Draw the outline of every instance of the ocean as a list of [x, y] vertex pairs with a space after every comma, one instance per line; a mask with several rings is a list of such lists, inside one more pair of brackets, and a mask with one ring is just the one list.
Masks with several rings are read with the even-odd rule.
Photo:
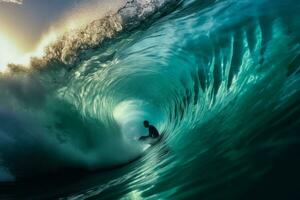
[[[163, 199], [201, 199], [205, 200], [226, 199], [300, 199], [300, 160], [300, 2], [295, 0], [129, 0], [114, 12], [110, 12], [73, 31], [67, 31], [45, 47], [43, 56], [34, 57], [26, 67], [19, 64], [10, 64], [7, 72], [0, 73], [0, 199], [7, 199]], [[142, 124], [145, 119], [157, 127], [163, 138], [158, 144], [152, 146], [139, 142], [137, 138], [148, 133]]]

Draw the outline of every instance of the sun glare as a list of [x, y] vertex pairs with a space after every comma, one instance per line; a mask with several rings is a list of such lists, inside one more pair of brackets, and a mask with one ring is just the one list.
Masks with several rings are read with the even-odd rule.
[[6, 36], [0, 33], [0, 69], [1, 71], [5, 69], [7, 65], [11, 63], [15, 63], [16, 60], [20, 59], [20, 58], [22, 55], [22, 51], [18, 48], [16, 43], [13, 40]]
[[55, 32], [51, 32], [44, 36], [35, 50], [31, 52], [26, 52], [22, 50], [18, 46], [16, 42], [15, 42], [10, 38], [5, 35], [0, 33], [0, 71], [4, 71], [7, 69], [7, 65], [10, 64], [21, 64], [26, 67], [29, 63], [31, 58], [34, 57], [39, 57], [43, 56], [44, 52], [44, 47], [48, 45], [52, 42], [57, 38], [57, 34]]

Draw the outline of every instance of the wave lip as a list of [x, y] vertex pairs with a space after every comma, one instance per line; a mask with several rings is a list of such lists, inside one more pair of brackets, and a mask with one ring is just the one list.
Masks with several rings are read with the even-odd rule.
[[[96, 19], [80, 28], [76, 28], [70, 31], [68, 31], [59, 36], [52, 31], [49, 37], [54, 37], [55, 40], [49, 38], [49, 43], [45, 42], [44, 47], [40, 47], [39, 49], [43, 49], [41, 55], [32, 57], [30, 62], [29, 67], [34, 68], [45, 68], [51, 66], [51, 63], [56, 63], [53, 65], [60, 65], [66, 68], [72, 68], [84, 60], [88, 60], [90, 57], [91, 49], [98, 49], [102, 51], [109, 46], [111, 42], [125, 32], [129, 32], [136, 28], [143, 23], [148, 23], [152, 17], [152, 21], [159, 18], [163, 14], [167, 12], [171, 12], [170, 7], [178, 2], [175, 0], [128, 0], [122, 7], [115, 12], [108, 12], [103, 18]], [[19, 71], [21, 66], [18, 64], [10, 64], [8, 67], [13, 71]], [[47, 41], [47, 36], [45, 40]]]

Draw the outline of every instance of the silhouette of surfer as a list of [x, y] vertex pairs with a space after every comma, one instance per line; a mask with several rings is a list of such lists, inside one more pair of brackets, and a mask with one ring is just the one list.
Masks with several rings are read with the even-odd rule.
[[160, 135], [157, 129], [152, 125], [150, 125], [149, 121], [145, 120], [144, 123], [143, 122], [145, 128], [148, 128], [149, 132], [149, 135], [147, 136], [142, 136], [141, 135], [140, 140], [144, 140], [148, 138], [158, 138]]

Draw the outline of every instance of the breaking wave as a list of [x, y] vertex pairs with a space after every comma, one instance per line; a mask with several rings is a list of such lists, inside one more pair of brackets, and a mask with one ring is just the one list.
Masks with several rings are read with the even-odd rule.
[[[117, 12], [107, 13], [104, 17], [94, 20], [82, 27], [66, 32], [45, 47], [43, 56], [32, 58], [28, 66], [10, 64], [9, 71], [0, 75], [0, 181], [9, 181], [42, 173], [72, 168], [91, 170], [110, 167], [128, 162], [140, 156], [144, 150], [144, 146], [136, 141], [136, 137], [146, 134], [141, 122], [146, 118], [155, 124], [164, 135], [164, 142], [180, 155], [175, 163], [182, 163], [184, 157], [190, 158], [188, 164], [192, 165], [203, 152], [217, 148], [216, 155], [226, 156], [230, 152], [241, 147], [252, 149], [264, 146], [277, 146], [273, 150], [280, 153], [299, 130], [299, 117], [283, 125], [291, 117], [299, 114], [300, 80], [299, 74], [300, 28], [297, 12], [300, 6], [290, 7], [292, 0], [284, 3], [265, 1], [211, 1], [134, 0], [126, 2]], [[230, 159], [239, 159], [242, 154]]]

